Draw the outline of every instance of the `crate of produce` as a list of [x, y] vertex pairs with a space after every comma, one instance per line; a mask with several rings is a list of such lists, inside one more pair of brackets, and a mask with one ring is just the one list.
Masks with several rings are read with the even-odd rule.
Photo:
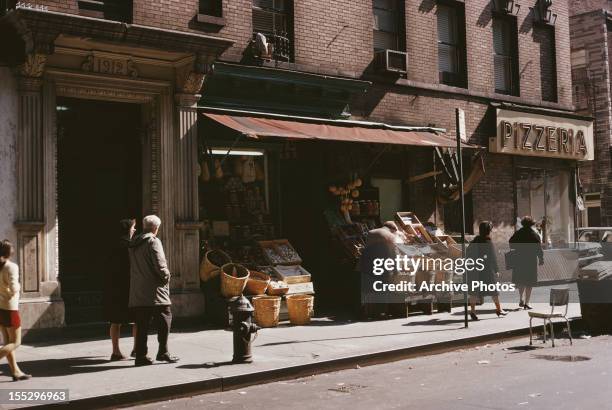
[[277, 277], [287, 284], [306, 283], [311, 281], [311, 274], [305, 269], [299, 265], [278, 265], [273, 267], [273, 269]]
[[258, 242], [263, 251], [264, 256], [271, 265], [299, 265], [302, 263], [302, 259], [287, 239], [280, 239], [279, 240], [263, 241]]

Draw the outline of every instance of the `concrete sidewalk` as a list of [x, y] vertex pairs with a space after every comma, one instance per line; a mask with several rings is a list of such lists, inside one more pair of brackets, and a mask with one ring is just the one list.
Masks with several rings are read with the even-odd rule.
[[[18, 351], [17, 356], [22, 369], [35, 377], [31, 380], [15, 383], [10, 380], [7, 364], [3, 364], [4, 377], [0, 377], [0, 389], [68, 389], [73, 406], [91, 408], [132, 403], [136, 401], [158, 399], [201, 392], [225, 390], [245, 385], [321, 372], [426, 353], [525, 332], [528, 326], [527, 312], [522, 310], [512, 311], [504, 318], [497, 318], [492, 304], [486, 304], [478, 308], [481, 321], [471, 322], [468, 329], [463, 328], [463, 308], [454, 308], [452, 313], [412, 316], [408, 318], [370, 322], [339, 322], [324, 318], [314, 319], [309, 326], [291, 326], [283, 324], [277, 328], [261, 330], [253, 345], [254, 364], [232, 365], [232, 333], [224, 330], [187, 331], [172, 334], [170, 340], [171, 352], [182, 358], [178, 364], [164, 364], [135, 368], [132, 360], [109, 362], [110, 340], [70, 342], [50, 340], [46, 343], [23, 345]], [[121, 340], [124, 354], [129, 354], [132, 342], [130, 337]], [[569, 317], [576, 318], [580, 315], [580, 305], [571, 304]], [[155, 336], [151, 335], [149, 341], [150, 354], [154, 357], [157, 345]], [[545, 311], [549, 309], [548, 304], [534, 304], [534, 310]]]

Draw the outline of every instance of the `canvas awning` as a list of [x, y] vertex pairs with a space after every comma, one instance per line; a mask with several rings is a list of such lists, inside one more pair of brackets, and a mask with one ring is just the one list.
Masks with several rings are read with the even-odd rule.
[[[438, 134], [436, 129], [424, 127], [415, 127], [393, 126], [385, 124], [361, 121], [333, 120], [328, 120], [309, 118], [294, 119], [286, 116], [273, 118], [245, 115], [223, 114], [204, 112], [204, 116], [222, 125], [232, 129], [250, 138], [285, 138], [297, 140], [321, 140], [388, 144], [441, 147], [456, 147], [456, 141]], [[464, 148], [475, 148], [473, 145], [463, 144]]]

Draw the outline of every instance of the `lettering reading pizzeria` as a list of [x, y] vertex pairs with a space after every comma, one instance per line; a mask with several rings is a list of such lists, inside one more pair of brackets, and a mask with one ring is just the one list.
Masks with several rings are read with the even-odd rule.
[[593, 135], [592, 122], [579, 119], [554, 116], [502, 109], [497, 109], [497, 135], [490, 140], [490, 152], [518, 155], [571, 159], [580, 161], [593, 159]]

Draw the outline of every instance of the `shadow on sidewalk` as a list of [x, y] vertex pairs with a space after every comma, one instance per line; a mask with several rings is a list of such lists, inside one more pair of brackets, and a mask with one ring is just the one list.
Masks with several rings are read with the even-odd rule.
[[227, 366], [231, 365], [240, 364], [241, 363], [235, 363], [232, 361], [226, 361], [224, 362], [210, 362], [202, 364], [191, 364], [181, 365], [177, 366], [177, 368], [182, 369], [204, 369], [217, 368], [223, 366]]
[[257, 346], [273, 346], [291, 344], [318, 342], [332, 341], [339, 340], [349, 340], [371, 338], [375, 338], [393, 336], [400, 336], [405, 335], [425, 333], [438, 332], [453, 330], [463, 329], [463, 325], [461, 327], [430, 330], [421, 331], [405, 332], [382, 334], [369, 335], [349, 337], [327, 338], [316, 339], [302, 340], [297, 340], [265, 343]]
[[[110, 362], [108, 359], [99, 357], [81, 357], [58, 359], [48, 359], [19, 362], [19, 366], [26, 372], [32, 374], [36, 377], [58, 377], [76, 374], [85, 373], [101, 372], [110, 370], [121, 369], [133, 366], [133, 361], [129, 360], [118, 362]], [[6, 374], [10, 374], [10, 370], [6, 364], [0, 368]], [[114, 363], [113, 365], [102, 366], [100, 365]], [[116, 365], [116, 363], [125, 363], [122, 365]]]

